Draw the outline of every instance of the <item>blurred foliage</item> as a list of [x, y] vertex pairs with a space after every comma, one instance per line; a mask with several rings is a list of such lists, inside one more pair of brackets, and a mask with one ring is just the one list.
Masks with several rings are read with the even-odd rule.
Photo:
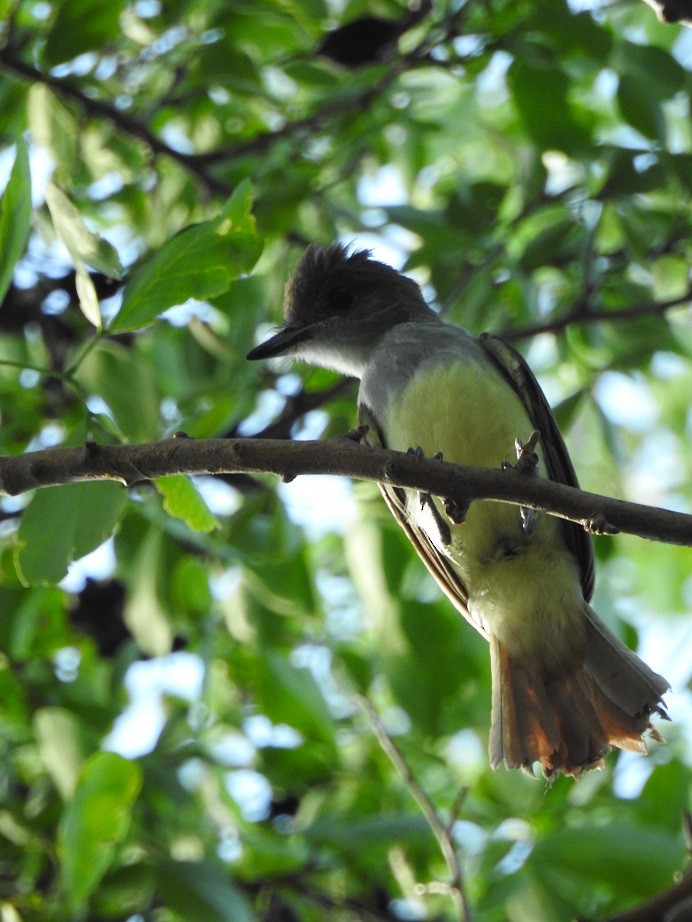
[[[250, 366], [243, 358], [263, 327], [279, 321], [282, 285], [307, 240], [354, 239], [409, 269], [450, 319], [474, 330], [501, 330], [521, 343], [555, 405], [585, 488], [690, 510], [692, 367], [689, 305], [692, 31], [661, 24], [644, 2], [573, 4], [558, 0], [438, 1], [413, 14], [399, 0], [165, 0], [2, 0], [0, 9], [0, 292], [0, 451], [7, 455], [52, 445], [151, 440], [182, 430], [193, 436], [341, 433], [354, 423], [354, 392], [325, 371]], [[357, 486], [340, 504], [316, 487], [278, 493], [271, 478], [170, 479], [129, 491], [112, 484], [78, 484], [1, 502], [0, 517], [0, 904], [3, 920], [311, 920], [451, 918], [451, 901], [428, 882], [446, 879], [445, 863], [407, 785], [383, 754], [354, 694], [372, 699], [418, 781], [453, 830], [476, 919], [549, 922], [610, 914], [669, 886], [686, 861], [680, 818], [689, 804], [689, 703], [680, 651], [689, 638], [681, 617], [690, 604], [690, 550], [625, 539], [599, 539], [597, 606], [612, 626], [674, 680], [672, 725], [648, 758], [610, 756], [605, 771], [550, 787], [516, 772], [489, 772], [485, 750], [490, 708], [488, 650], [442, 598], [370, 487]], [[67, 569], [111, 534], [114, 538], [96, 561]]]

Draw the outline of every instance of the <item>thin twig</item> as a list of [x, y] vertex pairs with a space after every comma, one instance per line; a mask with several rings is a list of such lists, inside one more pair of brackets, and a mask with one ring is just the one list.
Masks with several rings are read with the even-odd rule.
[[371, 702], [365, 697], [358, 695], [356, 701], [368, 715], [374, 732], [381, 747], [401, 776], [410, 792], [418, 804], [436, 839], [447, 866], [451, 878], [445, 888], [453, 900], [460, 922], [471, 922], [471, 914], [464, 890], [463, 872], [447, 825], [443, 822], [429, 798], [415, 778], [407, 762], [387, 732]]
[[284, 886], [303, 896], [322, 909], [330, 912], [330, 918], [332, 917], [331, 913], [341, 910], [347, 913], [346, 918], [352, 915], [370, 922], [394, 922], [398, 918], [386, 910], [375, 910], [366, 905], [360, 900], [347, 896], [340, 900], [322, 890], [312, 888], [298, 878], [288, 877]]
[[[267, 425], [260, 431], [252, 434], [252, 438], [277, 439], [287, 439], [291, 437], [291, 432], [298, 421], [307, 414], [321, 408], [327, 403], [348, 395], [355, 396], [356, 381], [350, 378], [342, 377], [334, 384], [320, 391], [308, 391], [303, 389], [285, 399], [284, 407], [276, 419]], [[238, 424], [222, 435], [226, 438], [233, 438], [238, 436], [242, 424]]]
[[455, 796], [449, 811], [448, 829], [451, 834], [454, 825], [459, 818], [462, 805], [468, 794], [468, 787], [462, 786]]
[[288, 138], [293, 139], [309, 136], [322, 128], [325, 123], [334, 117], [340, 117], [352, 110], [364, 110], [374, 98], [386, 89], [401, 72], [397, 69], [389, 72], [376, 84], [350, 96], [341, 96], [306, 117], [287, 122], [280, 128], [272, 132], [261, 133], [253, 137], [206, 152], [187, 155], [190, 162], [201, 167], [226, 163], [253, 154], [264, 154], [274, 143]]
[[218, 164], [224, 164], [248, 155], [265, 153], [271, 146], [285, 138], [308, 136], [322, 127], [331, 118], [341, 116], [348, 111], [365, 109], [377, 96], [384, 92], [409, 64], [415, 56], [415, 51], [399, 61], [375, 84], [351, 96], [341, 97], [308, 116], [285, 124], [281, 129], [256, 136], [212, 151], [201, 153], [186, 153], [173, 148], [153, 132], [142, 120], [117, 108], [110, 103], [88, 95], [73, 81], [45, 73], [18, 57], [10, 46], [0, 49], [0, 63], [17, 76], [35, 83], [41, 83], [59, 95], [75, 102], [90, 116], [105, 119], [129, 135], [143, 141], [153, 153], [171, 158], [192, 174], [212, 192], [229, 196], [233, 187], [215, 174], [208, 168]]
[[[688, 873], [666, 890], [643, 903], [605, 918], [601, 922], [664, 922], [668, 919], [672, 922], [684, 922], [692, 917], [692, 873]], [[579, 922], [587, 922], [587, 920], [579, 920]]]
[[513, 341], [525, 339], [544, 333], [558, 333], [572, 325], [583, 325], [604, 322], [616, 323], [622, 321], [635, 320], [646, 317], [663, 315], [669, 310], [686, 305], [692, 300], [692, 289], [688, 289], [684, 294], [659, 302], [641, 302], [619, 310], [591, 310], [587, 312], [577, 311], [568, 311], [559, 317], [518, 329], [512, 328], [502, 330], [497, 334], [508, 340]]
[[229, 196], [233, 187], [204, 168], [204, 164], [198, 161], [196, 157], [174, 149], [150, 130], [146, 124], [135, 117], [99, 99], [89, 96], [73, 82], [44, 73], [37, 68], [23, 61], [14, 54], [10, 48], [0, 49], [0, 63], [17, 76], [35, 83], [40, 83], [48, 87], [58, 95], [76, 102], [89, 116], [105, 119], [129, 135], [143, 141], [153, 153], [171, 158], [190, 172], [212, 192]]

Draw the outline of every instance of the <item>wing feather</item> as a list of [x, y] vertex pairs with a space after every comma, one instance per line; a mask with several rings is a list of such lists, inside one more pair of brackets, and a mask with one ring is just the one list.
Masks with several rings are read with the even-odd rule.
[[[479, 341], [489, 357], [520, 398], [532, 424], [541, 434], [540, 442], [550, 478], [555, 482], [579, 488], [578, 480], [562, 436], [547, 400], [530, 368], [519, 352], [501, 337], [485, 332], [479, 337]], [[574, 523], [561, 519], [560, 524], [567, 547], [579, 563], [581, 584], [586, 601], [590, 600], [594, 587], [594, 561], [591, 537], [584, 529]]]
[[[467, 608], [468, 594], [466, 587], [448, 558], [439, 551], [429, 539], [426, 533], [412, 522], [406, 511], [406, 494], [403, 489], [380, 484], [380, 489], [388, 509], [405, 533], [421, 559], [442, 590], [464, 618], [489, 641], [489, 636], [482, 626], [472, 617]], [[361, 403], [359, 407], [359, 423], [369, 426], [369, 441], [384, 448], [388, 447], [380, 426], [370, 408]]]

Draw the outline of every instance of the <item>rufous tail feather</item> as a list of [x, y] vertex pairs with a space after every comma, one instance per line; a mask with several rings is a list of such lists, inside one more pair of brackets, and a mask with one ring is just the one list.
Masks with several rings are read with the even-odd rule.
[[654, 712], [666, 717], [660, 698], [669, 687], [665, 679], [655, 673], [606, 628], [589, 606], [585, 604], [586, 640], [582, 657], [557, 671], [527, 665], [512, 656], [496, 637], [491, 637], [492, 711], [489, 751], [491, 764], [495, 769], [503, 760], [508, 767], [522, 767], [531, 772], [534, 763], [539, 762], [545, 776], [552, 777], [558, 772], [577, 777], [585, 770], [602, 766], [604, 757], [613, 746], [646, 753], [643, 731], [649, 730], [654, 738], [661, 738], [649, 721]]

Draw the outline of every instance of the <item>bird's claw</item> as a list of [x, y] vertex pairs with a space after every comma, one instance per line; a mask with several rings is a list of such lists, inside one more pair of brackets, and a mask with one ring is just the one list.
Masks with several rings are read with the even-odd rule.
[[[515, 448], [517, 460], [515, 464], [505, 460], [501, 466], [503, 470], [513, 470], [519, 473], [537, 477], [539, 458], [535, 450], [540, 439], [540, 432], [534, 429], [525, 443], [518, 436], [515, 440]], [[533, 510], [527, 507], [520, 506], [520, 514], [522, 531], [529, 536], [533, 531], [535, 524], [535, 515]]]
[[537, 474], [537, 468], [539, 461], [538, 455], [535, 450], [540, 439], [540, 432], [537, 430], [533, 430], [525, 444], [518, 436], [515, 440], [515, 449], [517, 458], [517, 462], [513, 467], [518, 472], [532, 475]]
[[[421, 511], [427, 507], [437, 527], [440, 538], [443, 545], [448, 546], [451, 544], [451, 532], [449, 526], [440, 513], [431, 494], [426, 491], [419, 491], [419, 499]], [[418, 460], [422, 460], [425, 456], [422, 448], [419, 446], [415, 448], [409, 447], [406, 453], [412, 455]], [[449, 509], [457, 509], [457, 505], [450, 500], [444, 500], [444, 504], [445, 512], [454, 524], [458, 524], [455, 518], [449, 514]], [[443, 456], [441, 452], [436, 452], [433, 456], [433, 460], [443, 460]]]
[[343, 437], [351, 441], [362, 444], [365, 443], [367, 435], [371, 427], [365, 424], [352, 429], [345, 433]]
[[446, 498], [443, 501], [445, 513], [452, 523], [459, 526], [465, 522], [470, 503], [459, 503], [458, 501]]

